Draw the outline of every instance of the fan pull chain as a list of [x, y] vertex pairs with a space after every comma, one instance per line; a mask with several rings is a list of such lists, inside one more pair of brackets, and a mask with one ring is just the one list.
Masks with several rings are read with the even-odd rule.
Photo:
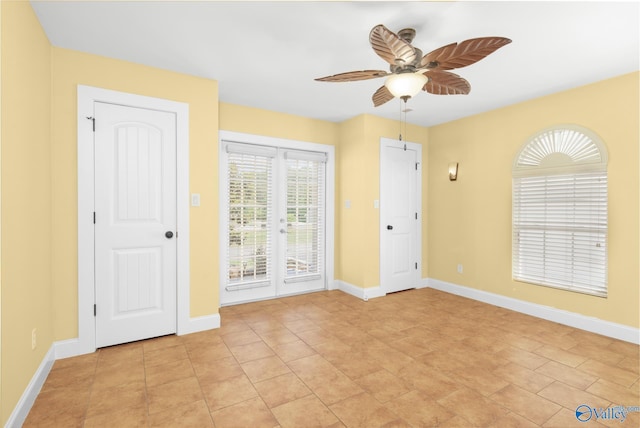
[[[399, 141], [403, 141], [402, 135], [403, 133], [403, 124], [404, 126], [404, 132], [406, 136], [407, 120], [406, 115], [409, 110], [406, 106], [406, 104], [407, 98], [403, 97], [400, 103], [400, 126]], [[406, 142], [404, 144], [404, 152], [405, 150], [406, 152], [407, 148]], [[405, 108], [403, 110], [403, 103], [404, 101], [404, 106]], [[403, 115], [404, 112], [404, 117]]]
[[399, 136], [398, 140], [401, 141], [402, 141], [402, 103], [401, 99], [399, 104], [400, 108], [400, 116], [399, 114], [400, 119], [400, 123]]
[[[403, 113], [404, 111], [404, 133], [406, 137], [407, 131], [406, 132], [407, 123], [407, 117], [406, 119], [407, 112], [406, 103], [406, 99], [404, 100], [405, 106]], [[408, 150], [407, 149], [406, 141], [405, 140], [404, 147], [404, 151]]]

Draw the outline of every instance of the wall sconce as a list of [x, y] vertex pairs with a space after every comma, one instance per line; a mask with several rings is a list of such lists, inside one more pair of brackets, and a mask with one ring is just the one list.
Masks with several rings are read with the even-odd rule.
[[449, 163], [448, 169], [449, 173], [449, 180], [451, 181], [455, 181], [457, 180], [458, 168], [458, 163], [456, 162], [454, 163]]

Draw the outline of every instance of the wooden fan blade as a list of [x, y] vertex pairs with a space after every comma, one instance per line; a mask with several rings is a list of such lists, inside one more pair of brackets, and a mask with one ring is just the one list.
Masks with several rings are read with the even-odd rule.
[[499, 48], [511, 43], [511, 39], [500, 37], [484, 37], [466, 40], [460, 43], [454, 43], [444, 46], [425, 55], [421, 60], [420, 67], [424, 68], [442, 70], [449, 70], [464, 67], [474, 63], [484, 58]]
[[388, 90], [386, 86], [382, 85], [384, 86], [381, 87], [373, 94], [372, 99], [375, 107], [377, 107], [389, 101], [394, 98], [393, 94]]
[[463, 94], [465, 95], [469, 93], [471, 89], [469, 82], [456, 74], [444, 71], [435, 70], [431, 70], [424, 73], [425, 75], [429, 77], [429, 80], [422, 89], [432, 94], [441, 95], [450, 95]]
[[410, 64], [416, 60], [416, 51], [413, 46], [400, 38], [399, 36], [388, 29], [383, 25], [377, 25], [371, 30], [369, 38], [373, 50], [383, 59], [392, 65], [397, 65]]
[[347, 72], [325, 77], [313, 79], [317, 81], [338, 82], [344, 82], [364, 80], [376, 78], [385, 76], [391, 73], [385, 71], [379, 70], [365, 70], [361, 71], [355, 71]]

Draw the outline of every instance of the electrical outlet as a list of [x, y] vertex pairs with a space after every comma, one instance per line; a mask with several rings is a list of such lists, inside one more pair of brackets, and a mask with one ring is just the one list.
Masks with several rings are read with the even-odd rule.
[[37, 329], [35, 328], [33, 328], [31, 338], [31, 345], [33, 351], [36, 348], [37, 344]]
[[463, 266], [462, 264], [458, 264], [457, 266], [457, 270], [458, 274], [463, 274]]

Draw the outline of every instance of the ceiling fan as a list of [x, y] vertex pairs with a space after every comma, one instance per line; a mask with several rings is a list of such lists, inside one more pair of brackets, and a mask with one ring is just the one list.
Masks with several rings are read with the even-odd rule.
[[485, 37], [466, 40], [460, 43], [452, 43], [439, 48], [423, 56], [422, 51], [411, 44], [416, 34], [415, 30], [410, 28], [402, 29], [396, 34], [383, 25], [377, 25], [371, 30], [369, 38], [372, 48], [379, 56], [390, 64], [390, 71], [374, 70], [352, 71], [315, 79], [316, 81], [337, 82], [357, 81], [389, 76], [383, 85], [373, 95], [372, 100], [376, 108], [397, 96], [405, 101], [422, 90], [438, 95], [468, 94], [471, 88], [469, 82], [448, 70], [464, 67], [479, 61], [501, 47], [511, 43], [510, 39], [502, 37]]

